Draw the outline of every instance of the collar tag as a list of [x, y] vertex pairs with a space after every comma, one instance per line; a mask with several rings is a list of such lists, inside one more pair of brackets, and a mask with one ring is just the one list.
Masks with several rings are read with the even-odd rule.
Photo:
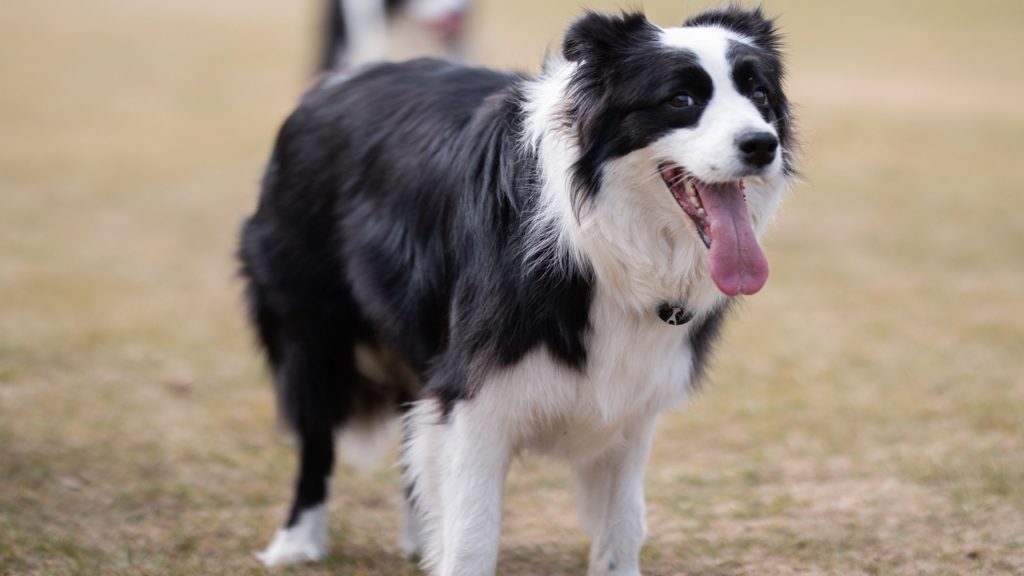
[[660, 319], [671, 326], [682, 325], [693, 319], [693, 313], [685, 308], [681, 302], [672, 302], [664, 301], [658, 305], [656, 311]]

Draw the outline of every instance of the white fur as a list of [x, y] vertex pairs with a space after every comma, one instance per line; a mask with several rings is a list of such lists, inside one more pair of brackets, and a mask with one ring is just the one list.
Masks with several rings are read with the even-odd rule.
[[452, 14], [461, 14], [468, 8], [468, 0], [412, 0], [409, 4], [409, 11], [412, 16], [421, 22], [430, 23], [434, 22]]
[[[524, 143], [530, 152], [543, 160], [540, 172], [540, 209], [531, 225], [531, 232], [536, 241], [532, 244], [536, 252], [523, 255], [527, 266], [549, 266], [555, 274], [571, 267], [579, 266], [586, 260], [576, 236], [575, 215], [571, 200], [570, 181], [571, 168], [578, 155], [578, 147], [573, 136], [572, 127], [566, 122], [565, 97], [576, 66], [559, 58], [551, 58], [537, 79], [526, 86]], [[555, 255], [544, 252], [550, 245], [556, 247]]]
[[689, 326], [675, 327], [661, 322], [653, 313], [638, 314], [624, 309], [599, 288], [594, 301], [586, 371], [572, 370], [543, 349], [537, 349], [511, 368], [490, 374], [472, 401], [458, 402], [444, 424], [435, 400], [420, 401], [407, 417], [414, 432], [403, 457], [413, 483], [426, 543], [424, 562], [434, 575], [493, 574], [500, 528], [501, 495], [509, 460], [523, 451], [543, 452], [571, 462], [582, 488], [581, 511], [594, 538], [591, 574], [638, 574], [636, 563], [644, 533], [642, 479], [653, 423], [657, 413], [685, 397], [692, 369], [692, 352], [686, 344]]
[[326, 527], [327, 519], [326, 504], [322, 504], [302, 512], [297, 523], [290, 528], [280, 529], [276, 534], [271, 544], [262, 552], [257, 554], [257, 558], [267, 567], [318, 561], [323, 559], [326, 555]]
[[652, 439], [655, 420], [649, 419], [625, 428], [621, 444], [610, 447], [601, 457], [592, 462], [574, 465], [573, 472], [579, 486], [580, 517], [592, 540], [589, 561], [588, 576], [640, 576], [639, 554], [646, 533], [643, 482], [644, 470]]
[[348, 64], [356, 65], [377, 60], [383, 57], [386, 53], [388, 48], [387, 27], [387, 15], [384, 3], [380, 0], [335, 0], [340, 2], [342, 11], [345, 15], [345, 21], [347, 40], [349, 47], [346, 55]]
[[423, 400], [416, 403], [406, 415], [406, 429], [412, 432], [402, 450], [402, 465], [406, 472], [406, 480], [413, 487], [413, 502], [406, 505], [402, 541], [408, 543], [413, 552], [421, 555], [424, 566], [436, 566], [440, 563], [441, 535], [439, 526], [441, 521], [441, 485], [445, 477], [440, 460], [447, 427], [442, 424], [443, 419], [437, 401]]

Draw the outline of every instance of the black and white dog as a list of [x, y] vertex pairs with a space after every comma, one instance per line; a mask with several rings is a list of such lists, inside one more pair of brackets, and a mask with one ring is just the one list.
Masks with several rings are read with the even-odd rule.
[[390, 22], [400, 11], [427, 28], [442, 42], [449, 57], [461, 54], [463, 28], [469, 0], [327, 0], [326, 9], [324, 42], [320, 66], [322, 70], [332, 70], [382, 59], [387, 55], [390, 36]]
[[280, 132], [265, 178], [257, 212], [244, 226], [241, 249], [252, 319], [272, 366], [283, 417], [298, 433], [301, 455], [294, 502], [286, 523], [260, 558], [268, 565], [320, 559], [326, 551], [326, 500], [336, 432], [366, 429], [399, 413], [404, 414], [403, 466], [407, 485], [403, 544], [408, 552], [419, 552], [430, 574], [478, 576], [496, 571], [505, 476], [515, 455], [530, 449], [567, 460], [578, 484], [582, 520], [593, 538], [589, 575], [636, 575], [645, 530], [643, 476], [656, 418], [694, 388], [733, 296], [758, 292], [769, 272], [757, 239], [772, 217], [792, 175], [792, 133], [777, 31], [761, 12], [733, 7], [705, 12], [674, 28], [658, 28], [639, 14], [586, 14], [567, 30], [562, 51], [534, 78], [430, 60], [378, 65], [324, 80], [307, 94]]

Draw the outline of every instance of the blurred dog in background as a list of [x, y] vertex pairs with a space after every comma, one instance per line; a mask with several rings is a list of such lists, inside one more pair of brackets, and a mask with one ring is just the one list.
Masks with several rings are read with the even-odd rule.
[[327, 7], [325, 38], [320, 65], [322, 70], [331, 70], [385, 58], [395, 33], [394, 22], [396, 18], [407, 17], [423, 28], [428, 30], [449, 57], [459, 58], [462, 54], [462, 45], [464, 25], [469, 0], [327, 0]]

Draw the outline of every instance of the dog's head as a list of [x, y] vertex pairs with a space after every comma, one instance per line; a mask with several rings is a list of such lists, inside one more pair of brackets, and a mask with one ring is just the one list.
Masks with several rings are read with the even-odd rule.
[[[658, 263], [642, 262], [661, 251], [683, 263], [662, 262], [665, 267], [677, 265], [706, 270], [720, 291], [728, 295], [757, 293], [766, 280], [769, 268], [756, 238], [775, 208], [790, 173], [792, 139], [788, 103], [783, 88], [783, 70], [776, 28], [760, 11], [729, 8], [702, 13], [676, 28], [658, 28], [640, 14], [607, 15], [590, 12], [572, 25], [564, 38], [563, 53], [571, 68], [566, 109], [574, 135], [576, 154], [570, 173], [572, 205], [583, 229], [591, 222], [597, 235], [614, 236], [606, 239], [624, 274], [643, 274], [645, 268], [657, 268]], [[680, 286], [676, 292], [693, 292], [693, 286]]]

